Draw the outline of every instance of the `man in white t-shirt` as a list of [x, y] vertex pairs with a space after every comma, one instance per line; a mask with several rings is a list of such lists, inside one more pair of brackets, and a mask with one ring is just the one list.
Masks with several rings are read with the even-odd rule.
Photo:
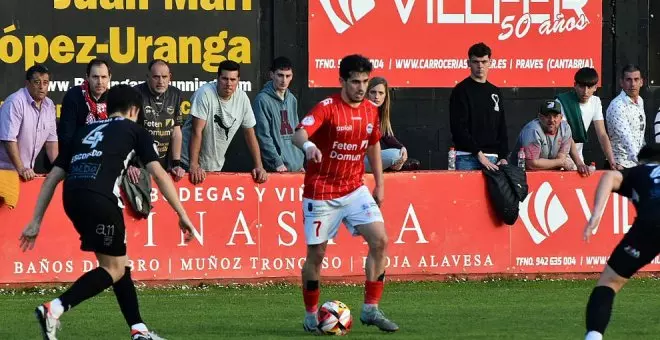
[[557, 96], [562, 105], [562, 113], [564, 118], [570, 125], [574, 141], [572, 145], [570, 154], [576, 165], [580, 174], [589, 176], [590, 174], [584, 160], [583, 151], [584, 142], [588, 142], [588, 131], [592, 121], [594, 126], [601, 148], [609, 164], [610, 169], [616, 169], [616, 163], [613, 156], [611, 144], [605, 127], [602, 106], [600, 98], [594, 95], [599, 78], [597, 71], [593, 68], [585, 67], [577, 71], [574, 77], [574, 90], [561, 94]]
[[238, 88], [240, 76], [240, 65], [234, 61], [226, 60], [219, 65], [217, 82], [208, 83], [200, 87], [192, 96], [190, 114], [184, 125], [182, 132], [183, 140], [181, 163], [190, 172], [190, 179], [193, 184], [202, 183], [206, 176], [206, 171], [220, 172], [225, 162], [225, 154], [238, 129], [242, 127], [248, 148], [251, 154], [254, 164], [252, 175], [256, 183], [264, 183], [267, 179], [267, 174], [262, 165], [260, 150], [254, 129], [256, 122], [249, 98], [245, 92]]

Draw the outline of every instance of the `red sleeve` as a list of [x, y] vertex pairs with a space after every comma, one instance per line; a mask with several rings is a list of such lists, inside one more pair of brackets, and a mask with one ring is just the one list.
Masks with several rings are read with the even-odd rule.
[[572, 137], [567, 139], [563, 140], [562, 141], [559, 152], [561, 153], [568, 154], [569, 154], [571, 145], [573, 141]]
[[296, 129], [303, 129], [307, 131], [308, 136], [312, 136], [325, 122], [329, 116], [330, 108], [333, 102], [333, 98], [328, 98], [318, 103], [318, 104], [313, 107], [305, 117], [301, 120]]
[[536, 160], [540, 158], [541, 148], [540, 144], [537, 142], [533, 142], [523, 147], [524, 149], [525, 154], [525, 158], [528, 160]]
[[374, 117], [373, 124], [374, 124], [371, 135], [369, 137], [369, 146], [374, 145], [379, 142], [382, 136], [381, 137], [380, 123], [380, 119], [377, 110], [374, 105], [373, 113], [374, 111]]

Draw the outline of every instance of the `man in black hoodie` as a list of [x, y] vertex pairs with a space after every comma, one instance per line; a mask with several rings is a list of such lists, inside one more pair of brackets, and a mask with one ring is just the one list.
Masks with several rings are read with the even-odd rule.
[[483, 168], [490, 170], [497, 170], [499, 164], [507, 164], [506, 158], [509, 152], [507, 130], [501, 92], [499, 88], [487, 81], [487, 76], [491, 61], [491, 49], [483, 43], [479, 43], [472, 46], [468, 51], [469, 63], [471, 72], [470, 76], [455, 86], [450, 97], [450, 125], [454, 146], [457, 151], [456, 170], [477, 170]]

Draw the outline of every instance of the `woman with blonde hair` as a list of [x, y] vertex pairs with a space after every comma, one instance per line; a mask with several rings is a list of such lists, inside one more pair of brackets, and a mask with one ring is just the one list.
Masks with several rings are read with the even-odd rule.
[[[389, 87], [386, 79], [381, 77], [375, 77], [369, 80], [367, 93], [368, 98], [378, 107], [380, 120], [380, 128], [382, 135], [380, 142], [382, 151], [383, 170], [392, 170], [396, 171], [403, 170], [417, 170], [419, 167], [419, 161], [412, 159], [408, 159], [407, 149], [398, 141], [393, 132], [390, 119], [391, 111], [391, 101]], [[371, 172], [371, 168], [367, 159], [365, 157], [365, 168], [367, 172]]]

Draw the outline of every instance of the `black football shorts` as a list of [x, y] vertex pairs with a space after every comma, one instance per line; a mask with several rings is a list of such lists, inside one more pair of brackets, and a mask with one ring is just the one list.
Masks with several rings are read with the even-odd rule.
[[121, 256], [126, 255], [126, 236], [124, 220], [122, 210], [115, 202], [101, 194], [92, 191], [84, 190], [64, 191], [63, 198], [64, 208], [67, 215], [72, 222], [80, 237], [81, 244], [80, 249], [84, 251], [88, 251], [113, 256]]
[[608, 261], [608, 265], [619, 275], [625, 278], [630, 278], [638, 271], [653, 260], [660, 252], [660, 226], [637, 221], [633, 225], [614, 249]]

